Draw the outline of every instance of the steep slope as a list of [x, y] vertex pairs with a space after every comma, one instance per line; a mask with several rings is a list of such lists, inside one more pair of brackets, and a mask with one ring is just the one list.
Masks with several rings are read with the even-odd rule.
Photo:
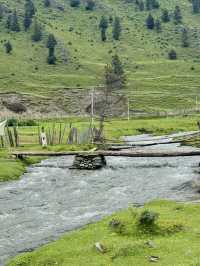
[[[36, 16], [43, 28], [43, 38], [41, 42], [34, 43], [31, 39], [32, 27], [27, 33], [23, 29], [22, 24], [24, 13], [24, 1], [3, 0], [3, 4], [7, 11], [12, 11], [16, 9], [20, 17], [21, 31], [17, 33], [8, 31], [5, 27], [6, 17], [0, 22], [1, 41], [0, 58], [0, 89], [1, 93], [14, 92], [25, 94], [30, 100], [30, 104], [27, 99], [29, 110], [34, 110], [45, 103], [53, 109], [69, 113], [70, 107], [73, 112], [80, 113], [82, 108], [74, 110], [72, 106], [77, 105], [78, 99], [76, 91], [71, 91], [71, 88], [85, 88], [85, 92], [81, 92], [83, 99], [89, 95], [88, 87], [103, 84], [103, 78], [104, 66], [111, 61], [111, 57], [116, 53], [120, 56], [127, 74], [128, 82], [126, 93], [130, 97], [131, 109], [140, 111], [165, 111], [187, 108], [193, 108], [199, 93], [200, 47], [200, 32], [198, 28], [200, 20], [200, 14], [193, 14], [191, 4], [188, 0], [159, 0], [161, 7], [151, 12], [155, 18], [160, 18], [162, 8], [166, 8], [172, 13], [177, 4], [181, 7], [183, 18], [183, 23], [176, 25], [172, 19], [170, 23], [162, 23], [162, 32], [158, 33], [154, 30], [147, 30], [145, 23], [149, 11], [138, 12], [135, 4], [130, 1], [120, 0], [96, 0], [96, 8], [92, 11], [85, 11], [84, 0], [79, 8], [72, 8], [68, 0], [52, 0], [49, 8], [44, 7], [44, 0], [35, 0], [34, 3], [37, 9]], [[109, 17], [117, 16], [121, 19], [122, 31], [120, 41], [112, 41], [112, 24], [109, 25], [108, 34], [108, 39], [105, 43], [100, 40], [99, 22], [102, 15]], [[47, 35], [52, 32], [57, 40], [56, 54], [57, 60], [56, 65], [48, 65], [46, 61], [48, 53], [46, 46]], [[189, 29], [190, 47], [182, 48], [181, 35], [183, 25]], [[7, 39], [13, 44], [13, 51], [11, 55], [6, 54], [3, 44]], [[178, 60], [168, 60], [168, 51], [173, 48], [177, 51]], [[11, 97], [16, 98], [15, 94]], [[38, 110], [42, 112], [42, 108]]]

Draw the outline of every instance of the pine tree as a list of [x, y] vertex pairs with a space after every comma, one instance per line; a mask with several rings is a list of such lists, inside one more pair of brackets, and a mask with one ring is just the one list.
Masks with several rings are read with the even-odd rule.
[[175, 24], [178, 24], [182, 22], [182, 17], [181, 10], [179, 6], [177, 6], [175, 7], [174, 16]]
[[144, 11], [145, 7], [143, 0], [141, 0], [140, 2], [139, 0], [138, 6], [140, 11]]
[[153, 9], [158, 9], [160, 6], [159, 2], [156, 0], [146, 0], [146, 9], [149, 11]]
[[123, 75], [124, 73], [123, 67], [119, 57], [117, 54], [113, 56], [112, 61], [112, 66], [115, 74], [119, 75]]
[[161, 18], [164, 23], [165, 21], [165, 23], [170, 21], [170, 17], [169, 12], [167, 9], [163, 9], [162, 11], [162, 15]]
[[55, 47], [57, 44], [57, 42], [53, 34], [49, 34], [46, 46], [49, 50], [49, 54], [47, 60], [48, 64], [53, 65], [51, 64], [55, 64], [57, 59], [56, 60], [55, 53]]
[[189, 47], [189, 37], [187, 28], [183, 28], [182, 33], [182, 46], [185, 47]]
[[55, 36], [53, 34], [49, 34], [47, 42], [46, 47], [50, 49], [54, 49], [57, 44], [57, 42]]
[[32, 20], [28, 13], [26, 12], [24, 17], [24, 21], [23, 22], [25, 31], [27, 31], [30, 27], [32, 23]]
[[159, 9], [160, 5], [158, 1], [156, 0], [152, 0], [152, 8], [155, 9]]
[[103, 28], [107, 29], [108, 27], [108, 21], [106, 17], [104, 16], [102, 16], [99, 24], [99, 28]]
[[92, 11], [93, 9], [94, 11], [95, 5], [95, 4], [94, 0], [87, 0], [86, 4], [86, 8], [85, 6], [86, 10]]
[[4, 9], [2, 4], [0, 4], [0, 21], [3, 19], [4, 15]]
[[123, 67], [122, 63], [118, 55], [114, 55], [116, 56], [113, 56], [112, 61], [112, 65], [113, 71], [115, 74], [119, 79], [119, 88], [123, 89], [126, 85], [126, 78]]
[[107, 38], [106, 33], [108, 26], [108, 21], [106, 17], [102, 16], [99, 24], [99, 27], [101, 31], [101, 40], [105, 42]]
[[49, 54], [47, 60], [48, 64], [53, 65], [57, 64], [56, 63], [57, 58], [55, 56], [54, 51], [53, 49], [53, 53], [50, 49], [49, 52]]
[[49, 6], [50, 8], [51, 4], [50, 0], [44, 0], [44, 6], [48, 8]]
[[151, 0], [146, 0], [146, 8], [149, 12], [152, 8], [152, 5]]
[[37, 20], [35, 20], [33, 29], [32, 40], [36, 42], [41, 41], [42, 37], [42, 29], [40, 25], [38, 24]]
[[8, 15], [6, 22], [6, 28], [10, 30], [11, 29], [12, 19], [12, 15], [10, 15], [12, 14]]
[[34, 14], [35, 16], [36, 10], [34, 4], [31, 0], [26, 0], [25, 5], [25, 14], [26, 14], [31, 18], [33, 18]]
[[152, 15], [151, 14], [150, 12], [146, 20], [146, 24], [147, 28], [152, 30], [153, 28], [154, 30], [155, 24], [154, 19]]
[[193, 13], [200, 13], [200, 0], [192, 0], [192, 5]]
[[8, 54], [10, 54], [13, 49], [11, 44], [10, 41], [8, 41], [4, 44], [7, 55]]
[[177, 58], [177, 54], [175, 50], [173, 49], [171, 49], [168, 54], [168, 58], [171, 60], [176, 60]]
[[26, 0], [25, 5], [25, 7], [23, 8], [25, 8], [24, 23], [23, 22], [25, 31], [27, 31], [30, 27], [32, 23], [32, 19], [35, 14], [36, 10], [34, 5], [32, 1], [30, 0]]
[[118, 17], [115, 17], [114, 23], [113, 26], [113, 30], [112, 35], [113, 33], [113, 39], [115, 40], [119, 40], [120, 38], [121, 32], [122, 30], [120, 20]]
[[155, 28], [157, 33], [160, 33], [162, 30], [161, 21], [158, 19], [156, 19], [155, 24]]
[[70, 3], [71, 7], [79, 7], [80, 5], [80, 0], [70, 0]]
[[117, 87], [115, 86], [118, 80], [118, 78], [114, 72], [112, 67], [111, 65], [107, 65], [105, 68], [105, 81], [106, 89], [110, 92], [114, 89]]
[[121, 89], [125, 87], [126, 85], [126, 79], [122, 64], [118, 56], [119, 55], [115, 55], [112, 59], [111, 65], [108, 65], [106, 68], [105, 74], [106, 86], [108, 89], [110, 91], [114, 89]]
[[11, 23], [10, 27], [11, 31], [19, 32], [20, 30], [20, 24], [19, 26], [18, 16], [16, 11], [15, 10], [11, 17]]
[[105, 27], [104, 29], [103, 27], [101, 30], [101, 40], [104, 42], [107, 40], [106, 31]]

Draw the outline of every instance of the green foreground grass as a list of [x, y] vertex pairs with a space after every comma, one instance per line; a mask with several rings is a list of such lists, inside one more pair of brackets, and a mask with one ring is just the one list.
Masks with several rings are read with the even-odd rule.
[[[153, 265], [150, 261], [150, 256], [157, 256], [158, 258], [156, 265], [163, 266], [200, 266], [199, 244], [200, 226], [200, 208], [199, 204], [182, 204], [169, 201], [156, 201], [148, 204], [141, 208], [130, 208], [108, 217], [97, 223], [86, 226], [79, 230], [67, 234], [60, 239], [54, 242], [36, 250], [34, 252], [20, 255], [11, 261], [8, 266], [48, 266], [52, 265], [67, 266], [84, 266], [88, 265], [95, 266], [110, 266], [114, 265], [125, 266], [140, 266]], [[159, 214], [159, 218], [157, 222], [155, 231], [139, 230], [137, 223], [139, 215], [144, 210], [149, 210]], [[113, 219], [119, 221], [123, 226], [123, 230], [117, 230], [109, 228], [109, 222]], [[100, 242], [106, 248], [106, 252], [102, 254], [94, 247], [95, 242]]]
[[[156, 135], [160, 135], [172, 133], [177, 132], [186, 131], [197, 130], [196, 124], [200, 119], [200, 115], [188, 117], [159, 118], [147, 119], [134, 119], [129, 121], [125, 120], [110, 120], [105, 123], [105, 136], [107, 140], [114, 141], [119, 141], [121, 136], [135, 135], [144, 133], [148, 133]], [[11, 157], [8, 149], [2, 149], [0, 152], [0, 181], [6, 181], [18, 179], [24, 172], [27, 166], [31, 164], [35, 163], [41, 160], [41, 158], [29, 158], [25, 161], [21, 161]], [[23, 150], [30, 151], [38, 151], [43, 148], [37, 144], [38, 140], [38, 126], [34, 127], [20, 127], [19, 129], [20, 147], [17, 148], [18, 151]], [[55, 128], [59, 128], [61, 123], [64, 129], [65, 125], [70, 123], [80, 131], [85, 130], [89, 125], [89, 120], [85, 118], [68, 118], [70, 119], [54, 122], [56, 121], [38, 121], [39, 125], [45, 127], [45, 129], [52, 128], [52, 126], [55, 122]], [[90, 144], [76, 145], [70, 145], [66, 144], [69, 131], [69, 125], [66, 131], [65, 138], [65, 144], [60, 145], [48, 146], [47, 151], [54, 151], [89, 150], [95, 146]], [[197, 141], [194, 145], [198, 145]]]
[[11, 157], [10, 156], [8, 152], [8, 150], [4, 149], [5, 150], [0, 150], [0, 182], [10, 181], [18, 179], [25, 171], [27, 166], [36, 163], [41, 159], [38, 158], [28, 158], [25, 160], [18, 160]]

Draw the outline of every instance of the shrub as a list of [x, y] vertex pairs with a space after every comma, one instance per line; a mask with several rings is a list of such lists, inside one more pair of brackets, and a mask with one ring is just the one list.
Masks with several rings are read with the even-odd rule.
[[16, 126], [17, 124], [17, 119], [13, 118], [12, 118], [8, 120], [7, 123], [8, 126]]
[[85, 6], [86, 10], [92, 11], [93, 9], [94, 11], [95, 4], [96, 3], [92, 0], [87, 0], [86, 4], [86, 8]]
[[120, 220], [116, 219], [112, 219], [109, 223], [109, 226], [114, 232], [122, 234], [124, 232], [125, 226]]
[[71, 7], [79, 7], [80, 5], [80, 0], [71, 0], [70, 3]]
[[170, 50], [168, 54], [168, 58], [171, 60], [176, 60], [177, 58], [177, 54], [175, 50], [173, 49], [171, 50]]
[[18, 122], [18, 126], [28, 126], [26, 127], [37, 126], [38, 125], [36, 121], [31, 119], [27, 119], [29, 120], [22, 120]]
[[7, 125], [10, 126], [18, 126], [16, 125], [21, 126], [25, 126], [30, 127], [28, 126], [32, 127], [30, 126], [36, 126], [38, 125], [36, 121], [31, 119], [26, 120], [22, 120], [20, 121], [15, 118], [12, 118], [8, 120]]
[[156, 226], [156, 222], [158, 219], [159, 215], [156, 213], [148, 210], [144, 210], [146, 211], [143, 211], [139, 217], [138, 221], [138, 225], [139, 227], [149, 231], [153, 231], [154, 230]]

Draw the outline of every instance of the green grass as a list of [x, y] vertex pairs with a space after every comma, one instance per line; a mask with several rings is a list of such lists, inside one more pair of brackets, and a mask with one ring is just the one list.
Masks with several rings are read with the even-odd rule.
[[[176, 132], [198, 130], [197, 123], [200, 119], [200, 115], [194, 115], [192, 116], [182, 116], [163, 118], [156, 118], [132, 119], [129, 121], [125, 119], [113, 119], [105, 121], [104, 134], [106, 139], [111, 140], [119, 139], [122, 136], [141, 134], [143, 130], [155, 135], [162, 135]], [[52, 129], [54, 124], [58, 136], [60, 125], [62, 125], [62, 130], [66, 125], [66, 133], [63, 141], [67, 142], [67, 138], [69, 133], [69, 126], [71, 123], [72, 127], [77, 127], [79, 134], [85, 130], [89, 127], [90, 123], [89, 118], [82, 118], [75, 118], [59, 119], [55, 120], [43, 121], [39, 121], [39, 126], [43, 126], [48, 133], [48, 129]], [[18, 131], [19, 131], [19, 137], [23, 144], [29, 142], [33, 144], [38, 142], [38, 126], [32, 127], [20, 127]], [[95, 126], [98, 127], [99, 125], [98, 119], [95, 120]]]
[[[44, 266], [48, 265], [71, 266], [83, 266], [88, 265], [95, 266], [100, 265], [104, 266], [113, 265], [125, 266], [140, 265], [152, 265], [153, 263], [148, 261], [150, 256], [158, 256], [159, 259], [156, 265], [163, 266], [198, 266], [200, 262], [199, 247], [200, 221], [200, 208], [199, 204], [181, 204], [169, 201], [156, 201], [148, 204], [143, 208], [136, 209], [130, 208], [108, 217], [97, 223], [86, 226], [83, 228], [65, 235], [58, 240], [42, 247], [31, 253], [23, 254], [13, 259], [8, 265], [11, 266]], [[153, 233], [139, 230], [137, 226], [137, 218], [144, 209], [153, 211], [159, 214], [159, 218], [157, 223], [158, 231]], [[108, 225], [112, 218], [119, 220], [124, 225], [122, 233], [110, 229]], [[102, 243], [107, 249], [106, 253], [102, 254], [93, 247], [96, 242]], [[149, 247], [147, 243], [150, 239], [154, 247]]]
[[42, 159], [40, 158], [27, 158], [27, 159], [22, 161], [20, 160], [16, 160], [16, 159], [11, 157], [6, 149], [2, 151], [0, 148], [0, 182], [10, 181], [18, 179], [25, 171], [27, 166], [38, 162]]
[[[176, 26], [173, 21], [162, 25], [164, 30], [159, 34], [153, 31], [148, 31], [145, 26], [145, 21], [148, 11], [140, 12], [135, 10], [134, 4], [128, 4], [124, 1], [116, 0], [107, 0], [97, 1], [97, 7], [93, 12], [85, 11], [83, 7], [76, 9], [69, 7], [69, 1], [58, 0], [65, 6], [65, 11], [60, 11], [55, 7], [47, 9], [43, 7], [43, 0], [34, 1], [38, 9], [37, 16], [44, 28], [44, 38], [41, 43], [31, 43], [31, 29], [27, 34], [23, 31], [19, 33], [9, 33], [4, 28], [5, 21], [0, 22], [1, 41], [10, 40], [14, 47], [12, 55], [6, 55], [3, 46], [0, 50], [0, 92], [15, 91], [21, 93], [26, 93], [35, 100], [42, 99], [48, 101], [48, 97], [54, 97], [57, 106], [61, 101], [63, 105], [69, 105], [70, 98], [63, 96], [68, 87], [85, 88], [89, 86], [95, 86], [103, 83], [103, 76], [104, 66], [110, 61], [113, 54], [118, 53], [122, 59], [126, 70], [128, 81], [128, 87], [125, 92], [130, 96], [131, 109], [143, 111], [169, 111], [179, 109], [194, 108], [196, 98], [199, 94], [200, 74], [200, 52], [198, 48], [199, 32], [195, 33], [195, 27], [199, 28], [200, 16], [192, 14], [190, 1], [186, 0], [162, 0], [160, 10], [152, 11], [154, 17], [159, 17], [162, 9], [166, 7], [172, 12], [177, 4], [180, 5], [183, 15], [183, 25], [189, 27], [191, 47], [186, 49], [181, 46], [181, 25]], [[103, 14], [107, 16], [117, 16], [121, 18], [123, 31], [120, 42], [113, 42], [111, 36], [111, 24], [109, 28], [108, 40], [105, 44], [101, 42], [98, 26], [100, 18]], [[54, 33], [59, 43], [56, 50], [58, 61], [56, 66], [50, 66], [46, 65], [47, 50], [45, 46], [47, 33]], [[20, 15], [24, 15], [23, 1], [13, 3], [11, 0], [2, 1], [12, 9], [16, 8]], [[173, 62], [167, 59], [167, 53], [173, 46], [178, 52], [178, 60]], [[69, 59], [67, 64], [62, 63], [61, 54], [62, 46], [68, 51]], [[69, 31], [69, 27], [73, 27], [74, 31]], [[44, 98], [34, 98], [38, 96]]]

